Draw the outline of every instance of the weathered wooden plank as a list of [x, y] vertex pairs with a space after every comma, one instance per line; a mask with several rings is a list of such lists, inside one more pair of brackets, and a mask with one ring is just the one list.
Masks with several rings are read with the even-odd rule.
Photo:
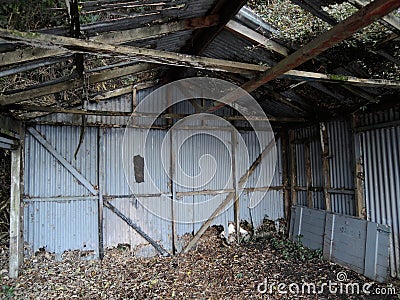
[[209, 27], [217, 25], [219, 22], [219, 15], [209, 15], [211, 16], [200, 17], [187, 19], [179, 21], [167, 23], [159, 25], [154, 25], [147, 27], [143, 27], [126, 30], [122, 31], [112, 32], [100, 34], [90, 39], [91, 40], [111, 44], [119, 44], [126, 43], [132, 41], [158, 37], [163, 35], [181, 31]]
[[10, 201], [10, 224], [9, 265], [9, 276], [12, 278], [17, 278], [19, 269], [23, 261], [23, 218], [22, 220], [23, 211], [21, 203], [21, 171], [22, 151], [20, 146], [19, 148], [11, 152], [11, 178]]
[[39, 59], [48, 57], [52, 57], [64, 54], [67, 52], [61, 49], [53, 49], [33, 48], [27, 48], [29, 49], [14, 50], [16, 51], [0, 53], [0, 65], [3, 66], [19, 63], [27, 61]]
[[320, 130], [322, 158], [322, 162], [323, 184], [324, 194], [325, 206], [325, 210], [327, 211], [331, 211], [331, 198], [329, 190], [331, 187], [330, 173], [329, 158], [329, 144], [327, 131], [325, 123], [321, 122], [320, 125]]
[[265, 37], [257, 32], [235, 21], [232, 20], [227, 23], [225, 27], [229, 30], [251, 41], [259, 44], [263, 46], [267, 49], [275, 52], [285, 56], [289, 55], [289, 50], [285, 47], [270, 39]]
[[[143, 117], [147, 117], [151, 118], [158, 117], [164, 119], [181, 119], [190, 116], [190, 114], [172, 114], [168, 113], [159, 115], [155, 113], [127, 112], [114, 111], [94, 110], [71, 109], [49, 106], [20, 105], [8, 105], [7, 108], [15, 110], [43, 112], [60, 113], [82, 115], [90, 115], [113, 116], [126, 116]], [[279, 117], [272, 117], [250, 116], [246, 117], [240, 116], [225, 116], [220, 117], [229, 121], [258, 121], [263, 122], [267, 121], [272, 122], [304, 122], [307, 121], [303, 118]]]
[[[158, 37], [164, 34], [193, 29], [214, 26], [218, 24], [219, 20], [219, 16], [217, 15], [204, 16], [206, 17], [191, 18], [159, 25], [155, 25], [148, 27], [143, 27], [126, 30], [103, 33], [90, 38], [89, 40], [107, 43], [110, 44], [120, 44], [132, 41]], [[51, 49], [35, 48], [37, 47], [25, 49], [17, 50], [10, 52], [0, 53], [0, 65], [4, 66], [17, 63], [49, 57], [58, 56], [69, 52], [62, 49]]]
[[[7, 105], [17, 103], [26, 100], [51, 94], [83, 86], [83, 81], [78, 79], [71, 78], [67, 78], [60, 82], [60, 80], [55, 80], [55, 82], [50, 82], [36, 86], [30, 87], [26, 89], [19, 92], [14, 93], [7, 95], [0, 95], [0, 105]], [[157, 66], [151, 64], [143, 63], [116, 69], [104, 71], [100, 73], [91, 75], [88, 78], [87, 83], [92, 84], [124, 76], [131, 74], [134, 74], [153, 69]]]

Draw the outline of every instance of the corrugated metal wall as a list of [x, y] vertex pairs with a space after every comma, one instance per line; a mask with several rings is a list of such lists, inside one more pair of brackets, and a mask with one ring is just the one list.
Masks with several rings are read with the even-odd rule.
[[[173, 239], [177, 250], [181, 248], [180, 237], [187, 233], [191, 234], [196, 231], [215, 209], [234, 189], [232, 167], [232, 131], [226, 123], [224, 127], [216, 120], [206, 120], [201, 126], [222, 126], [221, 130], [181, 129], [170, 130], [172, 138], [163, 130], [132, 128], [110, 128], [111, 123], [118, 126], [126, 124], [128, 117], [110, 117], [90, 116], [87, 121], [92, 125], [104, 123], [105, 127], [87, 127], [81, 148], [75, 160], [74, 153], [79, 143], [81, 128], [77, 126], [37, 125], [36, 129], [75, 169], [83, 175], [103, 197], [139, 226], [152, 238], [170, 252], [173, 248]], [[61, 254], [67, 250], [94, 250], [97, 256], [99, 252], [98, 224], [99, 214], [98, 201], [99, 195], [93, 195], [84, 187], [31, 135], [27, 133], [25, 153], [26, 164], [25, 169], [25, 238], [33, 252], [44, 246], [46, 250]], [[284, 216], [282, 178], [281, 146], [278, 140], [277, 147], [278, 159], [276, 173], [268, 157], [249, 179], [240, 197], [240, 218], [259, 226], [265, 217], [275, 220]], [[136, 254], [148, 256], [156, 253], [137, 233], [105, 206], [103, 212], [103, 236], [104, 248], [127, 243], [136, 248]], [[236, 134], [236, 184], [260, 153], [261, 150], [255, 133], [244, 131]], [[172, 190], [169, 176], [172, 152], [175, 156], [175, 171], [179, 167], [188, 175], [193, 176], [201, 172], [212, 179], [204, 184], [193, 178], [187, 187], [177, 184], [182, 178], [183, 172], [177, 172]], [[128, 94], [102, 102], [91, 109], [117, 110], [130, 111], [132, 107], [132, 96]], [[136, 183], [132, 158], [137, 154], [144, 158], [148, 172], [143, 183]], [[228, 205], [226, 209], [213, 223], [227, 226], [229, 221], [234, 221], [233, 205]], [[80, 119], [67, 119], [60, 113], [40, 119], [47, 122], [54, 123], [67, 121], [71, 124], [80, 124]], [[180, 113], [193, 113], [191, 104], [174, 105], [173, 111]], [[154, 88], [137, 92], [137, 102], [142, 101]], [[270, 138], [271, 132], [259, 133], [262, 139]], [[231, 109], [225, 108], [219, 114], [232, 114]], [[122, 158], [124, 133], [127, 147]], [[157, 120], [157, 125], [167, 125], [167, 120]], [[176, 221], [174, 227], [171, 218], [172, 210]], [[269, 183], [273, 186], [273, 190], [267, 190]], [[150, 125], [145, 121], [141, 120], [141, 125]], [[173, 195], [176, 201], [174, 205], [171, 199]], [[256, 186], [258, 191], [251, 191]], [[127, 178], [133, 190], [128, 185]]]
[[384, 111], [366, 114], [359, 117], [359, 127], [356, 141], [359, 143], [363, 165], [365, 193], [365, 204], [367, 219], [371, 221], [390, 226], [392, 231], [390, 251], [390, 257], [391, 275], [400, 277], [400, 211], [399, 205], [400, 189], [400, 125], [395, 126], [393, 122], [400, 120], [399, 108]]
[[[25, 240], [32, 252], [42, 248], [60, 255], [66, 250], [72, 249], [87, 250], [93, 250], [98, 254], [98, 216], [97, 197], [93, 197], [87, 189], [77, 182], [68, 170], [63, 166], [31, 135], [27, 132], [25, 143], [24, 198], [24, 234]], [[80, 127], [38, 126], [36, 128], [49, 143], [77, 170], [94, 185], [98, 185], [98, 171], [97, 128], [87, 128], [85, 138], [75, 159], [74, 154], [79, 143]]]
[[327, 122], [327, 127], [329, 143], [329, 159], [330, 173], [331, 199], [332, 211], [343, 214], [351, 215], [355, 215], [354, 179], [354, 172], [355, 168], [354, 161], [353, 138], [351, 126], [349, 121], [341, 120]]
[[[332, 211], [343, 214], [355, 215], [354, 186], [354, 159], [352, 133], [349, 122], [344, 120], [335, 120], [327, 123], [327, 128], [329, 155], [330, 183], [331, 188], [329, 189]], [[313, 208], [325, 209], [323, 186], [322, 156], [320, 130], [318, 124], [305, 128], [296, 129], [294, 132], [294, 139], [296, 155], [297, 197], [297, 204], [307, 206], [307, 201], [308, 193], [311, 193]], [[310, 168], [311, 178], [308, 179], [307, 168]], [[307, 189], [307, 182], [309, 182], [309, 186]]]

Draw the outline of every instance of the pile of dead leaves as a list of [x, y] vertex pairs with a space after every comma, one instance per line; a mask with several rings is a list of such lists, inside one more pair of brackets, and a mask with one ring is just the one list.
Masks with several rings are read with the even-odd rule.
[[[257, 298], [282, 299], [397, 299], [397, 295], [385, 296], [331, 294], [327, 291], [321, 295], [313, 295], [301, 294], [294, 296], [279, 294], [274, 288], [270, 295], [262, 284], [266, 278], [270, 282], [279, 282], [287, 284], [308, 282], [320, 284], [329, 280], [336, 281], [337, 272], [346, 272], [349, 282], [362, 284], [370, 281], [362, 276], [321, 259], [318, 255], [300, 262], [295, 256], [283, 254], [284, 247], [279, 248], [271, 244], [271, 237], [279, 238], [276, 234], [265, 238], [257, 238], [243, 245], [224, 246], [216, 228], [210, 228], [203, 237], [195, 249], [188, 254], [171, 257], [137, 258], [132, 255], [128, 247], [121, 247], [108, 250], [103, 261], [81, 261], [73, 255], [65, 255], [62, 262], [55, 261], [53, 255], [42, 251], [26, 261], [17, 281], [7, 278], [7, 252], [5, 248], [1, 249], [0, 273], [1, 279], [0, 298], [19, 299], [145, 299], [153, 298], [164, 299], [247, 299]], [[371, 282], [373, 288], [388, 286]]]

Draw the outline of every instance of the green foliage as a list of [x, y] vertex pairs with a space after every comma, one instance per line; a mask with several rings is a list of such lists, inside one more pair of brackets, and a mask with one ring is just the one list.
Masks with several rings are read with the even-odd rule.
[[[300, 46], [305, 44], [331, 28], [333, 27], [289, 0], [272, 0], [268, 1], [250, 0], [247, 4], [268, 23], [278, 30], [278, 34], [275, 38], [280, 38], [296, 44]], [[377, 22], [375, 22], [354, 35], [353, 38], [346, 40], [339, 44], [349, 47], [361, 47], [359, 45], [372, 46], [378, 41], [383, 39], [391, 34], [390, 30]], [[321, 8], [339, 22], [347, 18], [356, 12], [357, 8], [346, 2], [327, 6]]]
[[298, 241], [293, 241], [277, 236], [271, 236], [268, 240], [273, 249], [280, 255], [287, 259], [293, 259], [299, 261], [304, 262], [316, 259], [322, 259], [322, 250], [312, 250], [304, 247], [301, 241], [301, 237], [300, 235]]
[[341, 75], [331, 74], [327, 76], [329, 77], [329, 79], [333, 80], [342, 81], [346, 81], [348, 80], [348, 76]]
[[1, 291], [0, 295], [4, 298], [2, 299], [11, 299], [14, 295], [14, 288], [10, 286], [6, 285], [3, 285]]
[[15, 1], [0, 4], [0, 27], [25, 31], [54, 26], [66, 25], [67, 19], [65, 4], [65, 1], [59, 0], [15, 0]]

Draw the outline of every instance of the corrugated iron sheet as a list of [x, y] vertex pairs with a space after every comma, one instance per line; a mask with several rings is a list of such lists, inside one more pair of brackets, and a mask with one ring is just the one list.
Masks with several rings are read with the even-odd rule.
[[[329, 162], [330, 170], [331, 188], [340, 190], [341, 189], [349, 191], [354, 189], [354, 168], [355, 170], [354, 162], [353, 139], [350, 125], [348, 121], [340, 120], [335, 120], [337, 121], [328, 122], [327, 127], [329, 143], [329, 152], [330, 158]], [[339, 191], [331, 194], [332, 211], [343, 214], [355, 215], [355, 201], [354, 194], [341, 194]]]
[[[27, 198], [37, 197], [36, 198], [67, 196], [79, 196], [90, 195], [90, 193], [85, 187], [78, 183], [74, 177], [37, 141], [31, 135], [27, 133], [25, 145], [25, 169], [24, 176], [25, 184], [25, 194]], [[49, 143], [88, 180], [94, 185], [98, 185], [97, 170], [97, 147], [93, 147], [97, 142], [97, 129], [93, 128], [87, 128], [84, 138], [76, 159], [74, 158], [74, 154], [79, 144], [80, 134], [81, 129], [79, 127], [37, 126], [36, 128]]]
[[[349, 122], [344, 120], [336, 120], [327, 123], [327, 128], [329, 147], [329, 158], [332, 211], [343, 214], [355, 215], [354, 185], [354, 159], [352, 133]], [[306, 154], [307, 149], [306, 144], [309, 144], [309, 155], [311, 166], [311, 187], [322, 190], [323, 186], [322, 161], [321, 143], [320, 138], [319, 125], [312, 126], [295, 130], [297, 177], [297, 183], [299, 187], [307, 187]], [[325, 209], [323, 193], [320, 191], [313, 191], [312, 196], [314, 208]], [[298, 191], [298, 205], [307, 205], [307, 191]]]
[[[55, 252], [59, 257], [65, 250], [94, 250], [98, 255], [98, 237], [97, 230], [98, 226], [97, 199], [90, 196], [90, 192], [77, 181], [43, 146], [27, 133], [25, 141], [24, 200], [25, 207], [24, 216], [24, 237], [29, 246], [30, 251], [34, 252], [43, 247], [48, 251]], [[83, 142], [75, 160], [74, 154], [79, 143], [80, 133], [80, 127], [38, 126], [36, 128], [49, 143], [88, 180], [94, 185], [98, 186], [98, 175], [97, 160], [98, 156], [97, 143], [98, 130], [94, 128], [87, 128], [85, 134]]]
[[94, 251], [93, 255], [98, 255], [98, 228], [97, 199], [84, 198], [80, 200], [70, 200], [64, 201], [60, 200], [40, 201], [36, 201], [28, 200], [24, 202], [25, 207], [24, 212], [24, 239], [28, 246], [28, 253], [32, 254], [42, 248], [47, 251], [55, 253], [59, 260], [64, 251], [73, 250]]
[[390, 257], [391, 275], [399, 277], [400, 271], [400, 226], [399, 222], [400, 218], [399, 202], [400, 188], [400, 127], [396, 127], [371, 130], [359, 133], [363, 162], [365, 181], [365, 199], [366, 211], [368, 220], [390, 226], [392, 230], [390, 253]]
[[[142, 230], [148, 234], [151, 238], [161, 245], [168, 251], [172, 251], [172, 223], [159, 217], [151, 212], [148, 208], [152, 206], [153, 204], [171, 210], [171, 202], [163, 200], [159, 197], [149, 197], [140, 199], [142, 202], [137, 203], [133, 198], [120, 198], [109, 201], [127, 217], [140, 226]], [[152, 256], [157, 254], [154, 248], [135, 231], [111, 211], [104, 207], [104, 236], [103, 238], [105, 247], [115, 247], [119, 244], [130, 244], [136, 255], [143, 256]]]

